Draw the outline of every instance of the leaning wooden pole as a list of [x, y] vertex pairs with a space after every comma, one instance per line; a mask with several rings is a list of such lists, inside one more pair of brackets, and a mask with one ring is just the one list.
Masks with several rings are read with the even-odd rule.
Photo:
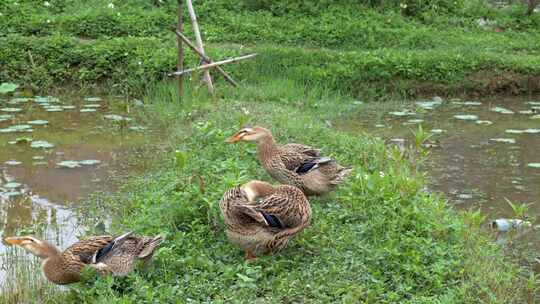
[[[188, 9], [191, 19], [193, 30], [195, 37], [197, 46], [201, 54], [205, 54], [202, 40], [197, 20], [195, 12], [191, 0], [186, 0], [187, 5]], [[209, 90], [212, 95], [214, 91], [214, 89], [212, 81], [209, 70], [205, 68], [204, 73], [204, 78]]]
[[254, 57], [258, 55], [255, 53], [256, 54], [251, 54], [225, 60], [214, 62], [196, 67], [171, 73], [169, 76], [176, 75], [181, 75], [193, 72], [193, 71], [202, 70], [208, 70], [209, 68], [213, 68], [218, 66], [220, 65], [237, 62], [243, 60], [249, 59]]
[[[176, 30], [174, 30], [174, 31], [179, 38], [182, 39], [185, 44], [196, 53], [201, 57], [201, 59], [207, 63], [213, 63], [212, 59], [207, 56], [199, 51], [195, 45], [184, 35], [180, 32]], [[216, 69], [225, 79], [227, 81], [232, 85], [236, 87], [238, 85], [230, 75], [224, 71], [221, 67], [217, 66], [216, 65]], [[182, 69], [178, 69], [179, 72]]]
[[[177, 62], [177, 69], [182, 71], [183, 67], [184, 57], [183, 44], [183, 40], [179, 37], [177, 37], [178, 52], [177, 57], [178, 55]], [[183, 18], [184, 20], [183, 13], [183, 0], [178, 0], [178, 23], [177, 27], [176, 32], [183, 33]], [[183, 75], [177, 75], [178, 87], [178, 98], [180, 102], [183, 98], [184, 88], [184, 79]]]

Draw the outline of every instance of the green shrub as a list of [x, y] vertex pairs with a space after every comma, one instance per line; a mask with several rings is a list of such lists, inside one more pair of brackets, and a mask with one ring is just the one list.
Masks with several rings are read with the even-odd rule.
[[243, 0], [244, 5], [249, 9], [256, 10], [264, 10], [269, 11], [275, 15], [281, 16], [289, 14], [312, 15], [318, 15], [323, 11], [333, 7], [337, 7], [356, 10], [363, 10], [367, 5], [382, 10], [397, 10], [402, 12], [407, 16], [420, 17], [424, 14], [432, 14], [439, 15], [450, 14], [458, 12], [464, 7], [465, 0], [437, 0], [433, 1], [413, 0], [355, 0], [351, 1], [339, 0], [319, 0], [315, 1], [305, 0], [280, 0], [276, 1], [268, 0]]

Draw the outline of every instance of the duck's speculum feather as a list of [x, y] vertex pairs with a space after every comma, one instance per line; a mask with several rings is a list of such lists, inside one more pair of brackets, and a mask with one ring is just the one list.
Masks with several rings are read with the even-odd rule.
[[305, 163], [300, 165], [295, 171], [299, 174], [304, 174], [312, 170], [317, 168], [321, 164], [323, 164], [332, 161], [332, 159], [328, 157], [321, 157], [319, 158], [313, 159]]
[[260, 213], [263, 215], [263, 216], [269, 227], [275, 228], [282, 229], [284, 228], [280, 220], [275, 216], [274, 215], [263, 212]]
[[105, 246], [99, 249], [94, 255], [92, 259], [92, 263], [98, 263], [106, 256], [116, 248], [120, 246], [131, 234], [132, 236], [132, 232], [128, 232], [116, 238], [110, 242]]

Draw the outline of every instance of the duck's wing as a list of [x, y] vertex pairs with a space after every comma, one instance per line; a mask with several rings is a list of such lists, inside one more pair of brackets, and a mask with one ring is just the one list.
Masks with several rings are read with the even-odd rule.
[[251, 207], [262, 215], [267, 225], [274, 228], [285, 229], [295, 227], [310, 219], [311, 211], [307, 199], [300, 189], [296, 187], [287, 185], [282, 185], [275, 193], [264, 198], [261, 204]]
[[64, 251], [62, 255], [66, 259], [70, 261], [76, 261], [80, 262], [84, 264], [92, 264], [92, 259], [97, 252], [111, 243], [114, 239], [114, 237], [110, 235], [103, 235], [101, 236], [93, 236], [79, 241], [73, 244]]
[[299, 166], [319, 156], [320, 150], [305, 145], [292, 143], [280, 147], [280, 157], [285, 166], [289, 170], [293, 170]]
[[293, 170], [300, 175], [305, 174], [320, 167], [320, 166], [334, 161], [332, 159], [328, 157], [318, 157], [310, 160], [301, 164]]
[[317, 157], [321, 155], [320, 154], [321, 150], [312, 147], [307, 145], [294, 143], [290, 143], [282, 146], [282, 149], [289, 151], [298, 153], [313, 157]]

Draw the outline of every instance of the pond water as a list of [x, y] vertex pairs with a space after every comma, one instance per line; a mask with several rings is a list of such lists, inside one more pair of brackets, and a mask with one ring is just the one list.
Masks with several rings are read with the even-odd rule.
[[[430, 138], [430, 159], [428, 165], [430, 189], [444, 192], [455, 206], [465, 209], [480, 208], [490, 221], [499, 218], [512, 218], [516, 216], [509, 202], [529, 204], [528, 216], [540, 217], [540, 97], [505, 98], [472, 100], [446, 100], [436, 97], [431, 100], [422, 100], [415, 103], [393, 103], [377, 106], [359, 105], [358, 111], [336, 126], [341, 129], [354, 132], [365, 131], [379, 136], [393, 143], [409, 145], [413, 137], [411, 132], [421, 127], [432, 134]], [[540, 231], [532, 229], [525, 239], [540, 251]]]
[[[136, 124], [134, 108], [126, 106], [127, 101], [95, 97], [35, 97], [29, 98], [22, 97], [0, 99], [0, 226], [1, 238], [23, 234], [34, 234], [55, 243], [60, 248], [65, 248], [78, 239], [85, 229], [83, 215], [75, 211], [84, 198], [93, 192], [113, 190], [115, 183], [111, 180], [140, 169], [130, 160], [138, 148], [147, 144], [149, 130]], [[24, 268], [23, 263], [36, 264], [26, 253], [20, 257], [15, 249], [0, 242], [0, 291], [16, 288], [15, 271], [19, 277], [22, 269], [27, 268], [29, 273], [39, 274], [39, 266]]]

